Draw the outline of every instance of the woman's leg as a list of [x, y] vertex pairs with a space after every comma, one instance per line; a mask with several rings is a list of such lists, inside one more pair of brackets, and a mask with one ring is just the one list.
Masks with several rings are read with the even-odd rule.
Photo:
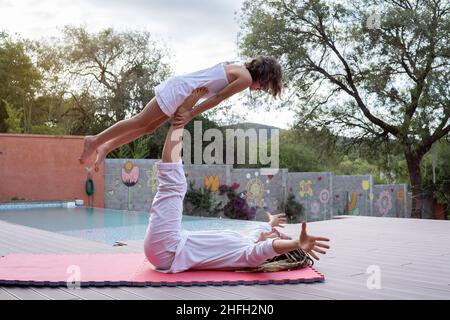
[[101, 145], [120, 136], [136, 131], [142, 130], [153, 126], [157, 123], [165, 122], [170, 118], [162, 111], [157, 103], [154, 97], [141, 112], [129, 119], [122, 120], [100, 133], [94, 136], [85, 136], [83, 152], [79, 158], [80, 163], [84, 163], [85, 159], [97, 149]]
[[[163, 270], [169, 270], [175, 256], [176, 250], [181, 240], [181, 223], [183, 207], [183, 199], [187, 189], [187, 184], [181, 159], [183, 128], [175, 129], [172, 125], [167, 135], [163, 150], [162, 161], [156, 163], [157, 170], [158, 190], [153, 200], [152, 206], [150, 210], [151, 220], [144, 241], [144, 251], [147, 258], [156, 268]], [[194, 103], [200, 99], [202, 95], [197, 89], [189, 99], [190, 103]]]

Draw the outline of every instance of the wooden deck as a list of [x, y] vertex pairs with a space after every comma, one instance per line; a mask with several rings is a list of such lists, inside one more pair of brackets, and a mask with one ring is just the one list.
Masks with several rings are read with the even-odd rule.
[[[340, 219], [310, 223], [309, 228], [310, 233], [330, 237], [332, 249], [316, 264], [316, 268], [326, 276], [325, 283], [286, 285], [226, 286], [216, 287], [151, 287], [87, 288], [79, 289], [57, 288], [8, 287], [0, 287], [0, 300], [11, 299], [22, 299], [26, 300], [39, 299], [75, 300], [144, 299], [174, 299], [203, 300], [207, 299], [246, 300], [264, 299], [268, 300], [283, 299], [315, 300], [320, 299], [450, 299], [450, 221], [360, 217], [347, 217]], [[138, 241], [129, 241], [127, 246], [116, 247], [8, 223], [0, 221], [0, 255], [12, 253], [84, 253], [139, 252], [143, 244]], [[370, 275], [366, 273], [369, 266], [378, 266], [381, 273], [381, 289], [368, 289], [367, 284]], [[288, 225], [284, 231], [293, 236], [298, 235], [298, 225]]]

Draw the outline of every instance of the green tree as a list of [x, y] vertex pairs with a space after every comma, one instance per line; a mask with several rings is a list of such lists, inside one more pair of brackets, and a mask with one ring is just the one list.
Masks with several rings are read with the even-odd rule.
[[7, 121], [9, 117], [7, 110], [7, 104], [5, 100], [0, 100], [0, 133], [6, 133], [8, 130], [8, 123]]
[[244, 55], [251, 56], [262, 53], [277, 57], [284, 65], [285, 75], [295, 99], [300, 120], [307, 126], [319, 127], [326, 126], [334, 132], [341, 132], [354, 139], [372, 139], [374, 148], [386, 137], [396, 140], [406, 161], [413, 195], [412, 217], [421, 217], [422, 199], [422, 181], [420, 169], [421, 160], [435, 142], [450, 133], [450, 90], [448, 85], [450, 78], [450, 5], [449, 1], [395, 0], [384, 1], [374, 0], [354, 0], [346, 2], [327, 2], [320, 0], [274, 0], [269, 2], [261, 0], [245, 0], [241, 16], [242, 26], [241, 47]]
[[[97, 33], [90, 33], [82, 27], [65, 27], [64, 32], [64, 40], [61, 46], [63, 61], [67, 63], [67, 67], [63, 69], [69, 76], [71, 92], [89, 92], [96, 97], [98, 102], [95, 116], [101, 119], [106, 127], [129, 116], [133, 115], [141, 111], [154, 95], [154, 87], [167, 78], [171, 71], [165, 60], [168, 54], [162, 46], [152, 39], [150, 33], [137, 31], [118, 32], [111, 28], [105, 29]], [[76, 90], [81, 86], [82, 90]]]
[[315, 156], [312, 151], [307, 148], [303, 145], [296, 143], [280, 143], [280, 168], [288, 168], [292, 172], [314, 172], [321, 171], [322, 167], [320, 167]]
[[22, 133], [23, 131], [21, 123], [22, 123], [22, 116], [23, 110], [21, 109], [15, 108], [9, 104], [7, 102], [5, 105], [8, 116], [8, 120], [7, 118], [6, 123], [8, 129], [7, 132], [10, 133]]
[[21, 125], [23, 132], [27, 133], [31, 132], [32, 124], [32, 106], [35, 95], [41, 85], [41, 75], [39, 71], [32, 62], [28, 54], [25, 41], [19, 40], [15, 41], [5, 34], [0, 32], [0, 100], [4, 100], [9, 104], [11, 108], [21, 110]]
[[422, 165], [423, 178], [424, 184], [424, 190], [431, 192], [438, 203], [446, 204], [449, 211], [450, 207], [450, 142], [443, 140], [433, 146], [433, 149], [426, 155]]

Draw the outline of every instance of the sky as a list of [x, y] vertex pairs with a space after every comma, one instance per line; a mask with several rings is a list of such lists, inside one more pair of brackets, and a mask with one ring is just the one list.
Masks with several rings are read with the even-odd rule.
[[[0, 0], [0, 30], [4, 30], [12, 35], [17, 34], [23, 37], [37, 40], [43, 38], [59, 36], [64, 25], [86, 26], [89, 31], [95, 32], [111, 26], [118, 30], [143, 30], [151, 32], [156, 38], [164, 42], [172, 53], [170, 63], [176, 74], [181, 74], [206, 68], [219, 62], [239, 59], [237, 44], [237, 37], [239, 26], [234, 13], [239, 12], [243, 1], [239, 0], [86, 0], [71, 1], [67, 0]], [[260, 110], [243, 112], [247, 121], [276, 126], [282, 128], [288, 128], [293, 118], [293, 113], [289, 111], [266, 111]], [[243, 107], [240, 103], [241, 96], [231, 98], [232, 103], [238, 110]], [[269, 104], [272, 99], [268, 98]]]

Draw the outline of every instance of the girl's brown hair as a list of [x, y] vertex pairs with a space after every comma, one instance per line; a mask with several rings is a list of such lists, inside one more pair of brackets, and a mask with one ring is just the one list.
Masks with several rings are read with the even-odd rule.
[[250, 73], [254, 82], [259, 82], [263, 90], [267, 90], [275, 97], [279, 96], [281, 92], [282, 86], [282, 72], [280, 64], [272, 57], [263, 56], [259, 56], [255, 58], [246, 62], [245, 66]]

